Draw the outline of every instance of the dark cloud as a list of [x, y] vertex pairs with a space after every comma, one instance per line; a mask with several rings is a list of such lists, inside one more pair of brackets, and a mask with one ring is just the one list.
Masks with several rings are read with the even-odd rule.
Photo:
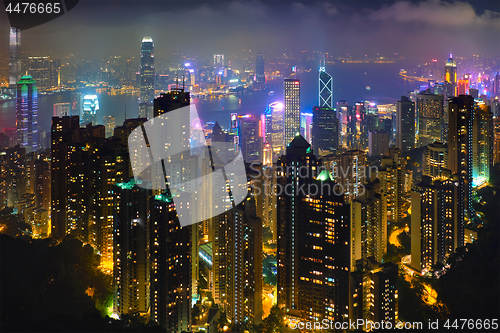
[[[89, 1], [83, 0], [68, 14], [42, 26], [28, 30], [23, 35], [23, 48], [34, 53], [56, 52], [69, 53], [94, 53], [102, 55], [138, 54], [138, 46], [143, 36], [151, 36], [155, 41], [155, 46], [159, 56], [177, 52], [194, 52], [198, 54], [217, 52], [230, 53], [245, 49], [281, 52], [287, 49], [299, 51], [304, 49], [334, 52], [398, 52], [414, 57], [431, 56], [435, 57], [453, 50], [455, 54], [466, 56], [479, 53], [498, 57], [498, 37], [500, 30], [500, 16], [497, 1], [450, 2], [431, 0], [419, 2], [357, 1], [188, 1]], [[4, 16], [0, 16], [4, 46], [7, 27]]]

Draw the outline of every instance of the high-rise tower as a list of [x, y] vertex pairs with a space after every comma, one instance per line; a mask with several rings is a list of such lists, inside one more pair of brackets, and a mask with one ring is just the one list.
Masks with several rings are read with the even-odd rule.
[[331, 75], [326, 72], [325, 65], [325, 60], [324, 58], [320, 61], [319, 78], [319, 106], [322, 107], [333, 108], [333, 79]]
[[155, 67], [154, 64], [154, 44], [151, 37], [144, 37], [142, 41], [141, 48], [140, 71], [140, 94], [139, 117], [149, 119], [153, 118], [153, 103], [155, 95], [154, 84]]
[[12, 86], [16, 85], [16, 84], [20, 78], [21, 72], [21, 29], [14, 27], [10, 27], [9, 48], [9, 85]]
[[284, 79], [284, 98], [285, 120], [285, 146], [289, 144], [299, 132], [300, 128], [300, 81], [297, 79]]
[[265, 65], [262, 53], [257, 53], [256, 60], [256, 67], [255, 71], [256, 77], [256, 82], [261, 83], [265, 82], [265, 75], [264, 73]]
[[16, 115], [17, 137], [17, 143], [26, 149], [27, 152], [36, 151], [38, 147], [38, 131], [37, 110], [38, 92], [36, 82], [30, 75], [26, 76], [23, 76], [19, 82], [17, 82], [17, 92]]
[[464, 205], [462, 213], [466, 215], [459, 218], [462, 222], [465, 217], [470, 217], [473, 210], [472, 203], [473, 145], [472, 143], [473, 135], [474, 100], [472, 96], [463, 95], [448, 100], [449, 116], [448, 153], [448, 168], [454, 174], [458, 174], [461, 187], [459, 189], [459, 198], [457, 202], [459, 206]]
[[[309, 144], [300, 134], [286, 147], [286, 153], [277, 162], [278, 168], [276, 174], [277, 182], [281, 188], [286, 188], [286, 191], [281, 191], [277, 198], [278, 236], [277, 256], [278, 260], [277, 290], [278, 296], [278, 305], [285, 308], [286, 313], [310, 321], [333, 320], [342, 320], [348, 312], [349, 260], [349, 206], [345, 204], [343, 196], [339, 193], [330, 173], [325, 169], [318, 174], [319, 162], [313, 154]], [[308, 189], [305, 193], [299, 189], [304, 187]]]
[[415, 103], [409, 100], [406, 96], [402, 96], [400, 101], [397, 101], [396, 108], [396, 146], [400, 148], [402, 152], [406, 152], [411, 150], [411, 149], [415, 148]]
[[450, 57], [447, 62], [444, 69], [445, 77], [444, 77], [446, 93], [445, 94], [446, 97], [452, 97], [457, 96], [457, 65], [451, 54], [450, 53]]
[[416, 97], [416, 101], [415, 105], [417, 118], [416, 134], [417, 140], [417, 147], [424, 146], [436, 141], [440, 141], [442, 136], [441, 129], [442, 131], [443, 115], [444, 115], [443, 104], [444, 99], [442, 95], [426, 94], [418, 94]]
[[339, 144], [339, 121], [335, 111], [330, 107], [315, 106], [313, 109], [313, 118], [312, 141], [313, 148], [315, 154], [318, 154], [320, 149], [323, 150], [333, 150], [338, 148]]

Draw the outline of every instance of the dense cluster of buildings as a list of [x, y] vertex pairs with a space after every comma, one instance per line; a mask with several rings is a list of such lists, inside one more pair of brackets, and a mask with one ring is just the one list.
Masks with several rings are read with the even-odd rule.
[[[453, 59], [447, 60], [443, 82], [401, 97], [395, 105], [379, 106], [363, 101], [351, 106], [343, 99], [334, 104], [332, 75], [328, 74], [322, 58], [318, 75], [318, 105], [306, 112], [301, 111], [301, 81], [294, 75], [284, 80], [284, 100], [271, 103], [262, 114], [231, 114], [230, 127], [223, 129], [218, 122], [204, 125], [202, 138], [188, 137], [194, 125], [189, 116], [176, 120], [176, 127], [162, 134], [182, 132], [186, 149], [192, 139], [230, 143], [246, 162], [248, 196], [240, 203], [215, 196], [204, 195], [201, 201], [194, 196], [188, 200], [205, 216], [214, 216], [197, 224], [181, 227], [175, 204], [175, 195], [168, 189], [145, 189], [134, 176], [131, 167], [135, 162], [128, 152], [128, 136], [149, 120], [190, 104], [190, 93], [179, 86], [159, 96], [155, 95], [154, 41], [147, 36], [141, 43], [139, 118], [126, 119], [121, 126], [115, 126], [115, 117], [108, 117], [102, 125], [95, 116], [99, 106], [96, 96], [72, 93], [71, 102], [54, 105], [49, 149], [40, 149], [37, 121], [37, 88], [54, 85], [58, 79], [57, 62], [44, 57], [30, 57], [30, 75], [12, 79], [17, 88], [17, 119], [14, 140], [0, 136], [0, 208], [13, 208], [23, 221], [31, 225], [31, 235], [38, 238], [51, 237], [60, 240], [69, 234], [93, 246], [101, 256], [101, 268], [113, 276], [114, 315], [137, 314], [171, 332], [192, 331], [209, 325], [216, 316], [209, 310], [204, 320], [191, 314], [207, 298], [224, 313], [235, 331], [263, 321], [263, 229], [270, 228], [276, 248], [277, 276], [275, 301], [287, 317], [310, 321], [359, 319], [394, 322], [398, 319], [397, 265], [383, 260], [388, 248], [388, 225], [404, 226], [407, 215], [411, 234], [411, 269], [420, 275], [431, 271], [466, 242], [465, 231], [475, 216], [471, 202], [474, 189], [488, 182], [492, 165], [500, 163], [500, 125], [490, 109], [498, 107], [498, 77], [493, 83], [496, 96], [480, 95], [469, 73], [457, 82], [457, 65]], [[185, 154], [178, 162], [171, 163], [167, 184], [171, 185], [209, 173], [217, 167], [210, 155]], [[205, 74], [219, 80], [228, 77], [224, 56], [218, 53], [214, 58], [214, 72]], [[265, 86], [266, 79], [263, 54], [256, 54], [254, 84]], [[409, 153], [422, 150], [423, 160], [420, 170], [409, 163]], [[203, 191], [218, 187], [226, 190], [229, 185], [209, 183]], [[17, 54], [10, 57], [12, 73], [17, 71]], [[211, 208], [228, 207], [222, 214], [211, 214]]]

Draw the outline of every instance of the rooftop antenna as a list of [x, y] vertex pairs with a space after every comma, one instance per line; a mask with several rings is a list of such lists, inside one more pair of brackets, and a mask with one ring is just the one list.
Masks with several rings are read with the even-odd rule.
[[178, 73], [176, 73], [176, 90], [178, 90]]
[[182, 89], [183, 92], [185, 88], [185, 75], [183, 74]]

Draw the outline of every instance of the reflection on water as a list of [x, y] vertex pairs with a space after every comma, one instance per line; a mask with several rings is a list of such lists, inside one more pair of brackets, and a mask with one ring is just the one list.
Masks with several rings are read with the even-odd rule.
[[[334, 100], [346, 99], [351, 105], [360, 100], [369, 100], [381, 103], [394, 102], [402, 96], [417, 87], [417, 83], [403, 80], [398, 74], [404, 64], [397, 63], [393, 64], [337, 64], [327, 67], [327, 71], [334, 77]], [[277, 80], [269, 83], [269, 89], [275, 91], [274, 95], [270, 96], [265, 92], [250, 92], [237, 96], [233, 95], [221, 98], [194, 98], [192, 102], [196, 105], [201, 119], [205, 122], [218, 120], [222, 127], [227, 127], [229, 123], [230, 113], [240, 113], [261, 114], [269, 103], [282, 99], [282, 80]], [[102, 122], [104, 116], [112, 115], [116, 116], [116, 125], [122, 124], [125, 118], [125, 111], [128, 118], [138, 117], [138, 95], [116, 95], [98, 94], [100, 108], [97, 119]], [[318, 102], [318, 80], [316, 72], [312, 71], [308, 73], [299, 74], [298, 77], [301, 81], [301, 110], [310, 111]], [[39, 97], [38, 110], [39, 129], [47, 132], [50, 131], [53, 103], [70, 102], [70, 93], [62, 93], [57, 95], [43, 96]], [[5, 127], [15, 127], [15, 101], [0, 103], [0, 131]], [[91, 90], [86, 90], [82, 93], [96, 93]], [[369, 86], [370, 90], [365, 89]]]

